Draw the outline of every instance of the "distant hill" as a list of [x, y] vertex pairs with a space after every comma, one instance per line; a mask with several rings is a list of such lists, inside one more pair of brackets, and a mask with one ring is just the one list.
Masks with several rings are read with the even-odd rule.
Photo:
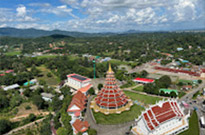
[[16, 37], [29, 38], [33, 38], [45, 36], [56, 35], [54, 34], [63, 35], [75, 37], [86, 37], [99, 35], [97, 34], [86, 33], [80, 32], [73, 32], [57, 30], [50, 31], [34, 29], [33, 28], [29, 29], [22, 29], [10, 28], [6, 27], [8, 28], [0, 28], [0, 36], [5, 36]]
[[[33, 38], [45, 36], [55, 35], [55, 34], [68, 36], [75, 37], [86, 37], [103, 36], [121, 35], [136, 34], [141, 33], [158, 32], [169, 32], [167, 31], [147, 31], [129, 30], [124, 32], [112, 33], [114, 32], [97, 33], [88, 33], [80, 32], [66, 31], [56, 30], [50, 31], [35, 29], [32, 28], [28, 29], [20, 29], [8, 27], [4, 27], [6, 28], [0, 28], [0, 37], [7, 36], [12, 37], [29, 38]], [[195, 30], [185, 30], [171, 31], [174, 32], [204, 32], [205, 30], [205, 29], [197, 29]]]

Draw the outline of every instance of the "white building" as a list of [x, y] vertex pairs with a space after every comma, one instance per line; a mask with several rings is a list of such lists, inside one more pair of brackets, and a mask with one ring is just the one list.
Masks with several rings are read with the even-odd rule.
[[4, 90], [5, 91], [13, 89], [16, 89], [20, 87], [18, 84], [14, 84], [3, 88]]
[[41, 95], [45, 102], [46, 101], [50, 101], [51, 102], [53, 97], [55, 96], [50, 93], [41, 93]]
[[66, 81], [67, 86], [71, 87], [72, 89], [77, 90], [90, 84], [91, 84], [91, 79], [88, 78], [77, 74], [69, 74], [71, 75], [67, 75], [67, 83]]
[[132, 130], [133, 134], [138, 135], [170, 135], [177, 134], [186, 130], [189, 128], [188, 117], [190, 116], [189, 114], [185, 115], [183, 112], [183, 109], [182, 109], [177, 101], [172, 99], [167, 100], [169, 101], [161, 101], [158, 103], [147, 108], [136, 121], [137, 122], [135, 126], [133, 126]]

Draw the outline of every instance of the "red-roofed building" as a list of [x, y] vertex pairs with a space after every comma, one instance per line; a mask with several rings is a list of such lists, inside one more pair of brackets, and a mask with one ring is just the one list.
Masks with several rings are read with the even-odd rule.
[[5, 76], [5, 74], [0, 74], [0, 76]]
[[135, 78], [133, 81], [135, 82], [147, 84], [145, 83], [153, 83], [155, 81], [153, 79], [141, 78]]
[[67, 110], [68, 114], [73, 117], [79, 116], [80, 118], [81, 114], [80, 115], [75, 112], [80, 112], [84, 111], [84, 110], [86, 107], [86, 102], [87, 98], [86, 97], [82, 92], [78, 91], [73, 97], [71, 102]]
[[80, 119], [76, 119], [74, 123], [72, 124], [73, 130], [73, 134], [75, 135], [79, 133], [80, 131], [82, 133], [87, 131], [89, 127], [89, 123], [86, 121], [81, 121]]
[[146, 109], [138, 119], [137, 122], [136, 127], [135, 125], [132, 129], [132, 132], [136, 135], [158, 135], [167, 134], [165, 135], [177, 134], [186, 130], [187, 128], [188, 130], [188, 120], [189, 114], [185, 115], [183, 112], [183, 110], [177, 101], [173, 99], [166, 101], [161, 101], [155, 105], [153, 105]]
[[5, 71], [5, 73], [13, 73], [15, 71], [13, 70], [9, 70]]
[[192, 89], [192, 85], [184, 85], [182, 88], [182, 90], [188, 90]]
[[66, 84], [70, 87], [75, 90], [77, 90], [90, 84], [91, 84], [91, 79], [77, 74], [69, 74], [68, 76], [67, 74], [67, 79]]

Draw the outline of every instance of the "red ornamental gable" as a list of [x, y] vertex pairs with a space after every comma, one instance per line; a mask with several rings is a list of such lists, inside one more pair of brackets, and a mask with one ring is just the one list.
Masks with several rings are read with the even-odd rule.
[[183, 117], [183, 115], [179, 108], [178, 107], [177, 103], [176, 102], [172, 102], [168, 101], [162, 104], [162, 107], [161, 107], [157, 105], [156, 105], [152, 107], [146, 112], [143, 115], [144, 118], [149, 129], [152, 130], [156, 127], [161, 123], [166, 122], [166, 121], [176, 117]]

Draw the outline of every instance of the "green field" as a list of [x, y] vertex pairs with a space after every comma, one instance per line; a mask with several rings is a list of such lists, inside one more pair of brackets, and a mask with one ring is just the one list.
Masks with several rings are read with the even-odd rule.
[[8, 52], [4, 55], [11, 56], [20, 55], [21, 53], [21, 51], [10, 51], [12, 52]]
[[57, 55], [40, 55], [42, 56], [38, 56], [36, 57], [41, 59], [42, 58], [53, 58], [59, 56]]
[[[45, 80], [48, 85], [55, 86], [59, 84], [60, 83], [60, 79], [55, 75], [48, 69], [44, 66], [41, 66], [36, 68], [38, 69], [42, 72], [43, 76], [41, 77], [36, 78], [39, 80]], [[52, 75], [52, 77], [48, 77], [47, 74], [50, 72]]]
[[142, 92], [144, 87], [142, 84], [141, 86], [139, 86], [133, 89], [133, 90]]
[[106, 115], [102, 113], [99, 112], [97, 113], [93, 111], [93, 114], [98, 125], [99, 124], [116, 124], [128, 122], [133, 120], [138, 117], [141, 113], [142, 110], [144, 110], [143, 107], [142, 107], [138, 105], [134, 104], [129, 111], [125, 111], [120, 114], [112, 114]]
[[155, 104], [157, 100], [158, 101], [162, 99], [163, 98], [148, 96], [149, 95], [144, 95], [136, 93], [135, 93], [128, 91], [124, 91], [124, 93], [134, 101], [137, 100], [145, 104]]
[[186, 80], [180, 79], [179, 82], [186, 83], [191, 83], [192, 85], [193, 81], [191, 80]]
[[199, 135], [200, 131], [199, 130], [198, 117], [196, 111], [194, 111], [191, 116], [189, 120], [189, 129], [179, 134], [180, 135]]

